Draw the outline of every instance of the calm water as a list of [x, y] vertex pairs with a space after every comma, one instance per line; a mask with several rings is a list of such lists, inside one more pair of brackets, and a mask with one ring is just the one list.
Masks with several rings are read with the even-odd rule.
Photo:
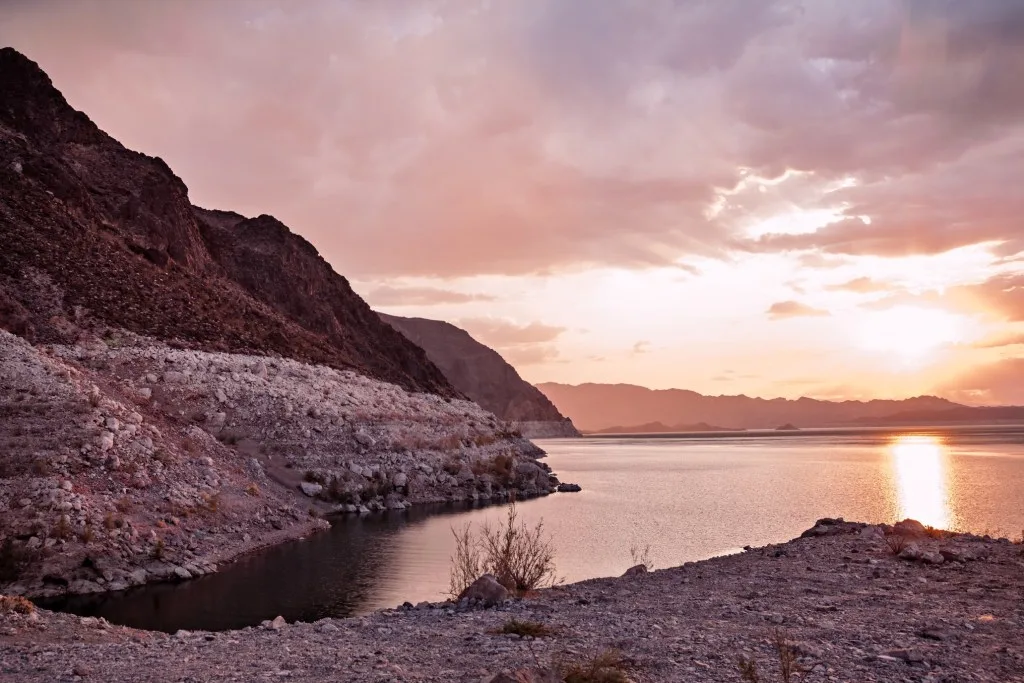
[[[518, 503], [521, 517], [531, 524], [542, 518], [557, 545], [559, 573], [571, 581], [619, 574], [632, 564], [630, 546], [648, 544], [655, 566], [666, 567], [795, 537], [824, 515], [879, 522], [911, 517], [935, 526], [1018, 537], [1024, 527], [1024, 427], [995, 427], [894, 432], [890, 430], [809, 431], [796, 434], [692, 435], [537, 441], [549, 453], [548, 462], [563, 481], [580, 483], [585, 491]], [[440, 600], [447, 587], [452, 525], [503, 520], [505, 507], [458, 509], [449, 507], [338, 519], [330, 532], [261, 553], [225, 567], [221, 573], [181, 584], [154, 585], [103, 598], [75, 598], [60, 607], [126, 624], [158, 630], [238, 628], [281, 615], [290, 621], [352, 615], [409, 601]]]

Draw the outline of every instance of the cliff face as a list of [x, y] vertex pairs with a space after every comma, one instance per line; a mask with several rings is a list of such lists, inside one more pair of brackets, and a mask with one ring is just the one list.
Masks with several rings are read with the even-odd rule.
[[477, 341], [465, 331], [447, 322], [416, 318], [408, 318], [379, 314], [382, 319], [425, 350], [431, 361], [439, 367], [455, 388], [500, 418], [517, 423], [525, 435], [537, 437], [575, 436], [579, 433], [543, 393], [520, 377], [516, 370], [495, 351]]
[[86, 322], [112, 326], [202, 350], [269, 353], [358, 371], [412, 390], [452, 396], [458, 394], [420, 349], [383, 323], [306, 241], [268, 215], [248, 220], [236, 214], [198, 210], [189, 203], [187, 187], [162, 160], [131, 151], [99, 129], [86, 115], [73, 109], [36, 64], [9, 47], [0, 49], [0, 248], [0, 327], [39, 342], [73, 342]]

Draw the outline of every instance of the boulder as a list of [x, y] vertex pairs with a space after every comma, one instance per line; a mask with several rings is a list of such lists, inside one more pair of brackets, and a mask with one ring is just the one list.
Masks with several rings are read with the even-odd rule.
[[580, 485], [573, 483], [560, 483], [557, 487], [557, 492], [580, 492], [582, 489]]
[[176, 371], [168, 371], [163, 373], [163, 381], [167, 384], [183, 384], [187, 382], [187, 377], [184, 373]]
[[459, 594], [458, 601], [465, 600], [482, 603], [486, 608], [502, 604], [509, 598], [509, 591], [491, 574], [484, 574]]
[[648, 567], [644, 564], [638, 564], [631, 567], [624, 572], [623, 577], [633, 577], [643, 575], [648, 573]]
[[321, 484], [312, 482], [302, 481], [299, 486], [302, 491], [306, 496], [313, 497], [317, 496], [322, 492], [323, 488]]
[[924, 538], [928, 536], [925, 526], [919, 521], [911, 519], [906, 519], [895, 524], [892, 530], [894, 534], [902, 536], [909, 539], [917, 539]]

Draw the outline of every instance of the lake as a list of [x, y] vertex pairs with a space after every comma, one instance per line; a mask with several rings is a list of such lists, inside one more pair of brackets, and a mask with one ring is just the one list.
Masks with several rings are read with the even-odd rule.
[[[648, 548], [655, 567], [665, 567], [792, 539], [821, 517], [838, 516], [857, 521], [892, 522], [909, 516], [937, 527], [1018, 537], [1024, 528], [1024, 427], [980, 427], [902, 430], [880, 429], [604, 437], [537, 441], [548, 453], [547, 461], [562, 481], [580, 483], [584, 491], [519, 502], [519, 516], [531, 525], [542, 519], [556, 546], [559, 574], [569, 581], [620, 574], [634, 563], [630, 548]], [[52, 606], [124, 624], [163, 631], [240, 628], [282, 615], [289, 621], [356, 615], [406, 602], [442, 600], [447, 588], [453, 526], [502, 521], [507, 511], [503, 505], [475, 509], [442, 506], [335, 520], [332, 530], [224, 565], [220, 573], [180, 584], [147, 585], [117, 595], [73, 597]]]

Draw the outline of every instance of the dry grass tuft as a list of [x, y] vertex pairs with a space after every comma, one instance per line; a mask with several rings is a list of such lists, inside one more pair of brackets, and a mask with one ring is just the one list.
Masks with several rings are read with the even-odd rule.
[[587, 658], [575, 661], [557, 663], [555, 667], [558, 674], [565, 683], [630, 683], [627, 675], [625, 662], [620, 652], [614, 649], [608, 649], [591, 658]]
[[31, 614], [36, 610], [35, 605], [25, 598], [18, 596], [14, 596], [0, 595], [0, 614], [8, 614], [13, 613], [26, 615]]
[[246, 487], [245, 491], [248, 496], [256, 497], [260, 495], [260, 490], [259, 486], [254, 482], [250, 482]]
[[[786, 632], [776, 628], [770, 635], [770, 641], [776, 655], [778, 670], [778, 680], [782, 683], [792, 683], [802, 677], [807, 671], [799, 664], [796, 650], [792, 645]], [[738, 662], [738, 668], [742, 680], [747, 683], [761, 683], [762, 679], [756, 660], [740, 656]]]
[[521, 621], [512, 617], [499, 628], [492, 631], [493, 633], [506, 634], [513, 634], [521, 636], [527, 636], [535, 638], [550, 637], [556, 633], [555, 629], [539, 622], [529, 621]]

